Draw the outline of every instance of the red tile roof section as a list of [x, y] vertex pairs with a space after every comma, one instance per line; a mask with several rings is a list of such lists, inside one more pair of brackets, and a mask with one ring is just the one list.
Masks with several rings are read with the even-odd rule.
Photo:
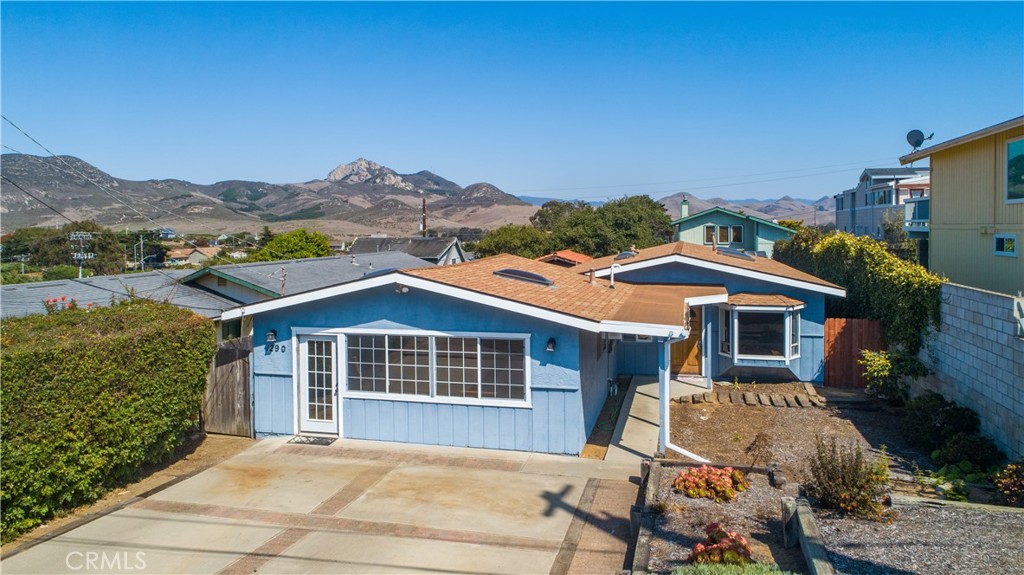
[[608, 268], [615, 263], [626, 265], [648, 260], [676, 255], [736, 268], [740, 274], [745, 270], [754, 271], [789, 279], [801, 281], [831, 288], [845, 289], [836, 285], [769, 258], [755, 257], [751, 260], [725, 255], [710, 247], [684, 242], [676, 242], [639, 250], [639, 254], [631, 258], [616, 260], [614, 256], [601, 257], [571, 269], [578, 273], [584, 273], [592, 269], [599, 270]]
[[572, 250], [565, 249], [556, 251], [536, 259], [539, 261], [547, 261], [550, 259], [558, 258], [578, 264], [587, 262], [594, 259], [590, 256], [576, 252]]

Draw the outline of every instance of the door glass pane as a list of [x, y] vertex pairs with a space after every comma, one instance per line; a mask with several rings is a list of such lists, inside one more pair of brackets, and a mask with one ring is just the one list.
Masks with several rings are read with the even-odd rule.
[[333, 391], [334, 374], [333, 369], [333, 357], [334, 347], [332, 341], [310, 340], [307, 344], [307, 420], [333, 421], [334, 398]]

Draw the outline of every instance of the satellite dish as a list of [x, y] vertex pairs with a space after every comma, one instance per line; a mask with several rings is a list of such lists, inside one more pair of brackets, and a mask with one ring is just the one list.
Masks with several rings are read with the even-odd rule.
[[934, 135], [934, 133], [926, 137], [924, 135], [922, 131], [914, 129], [909, 132], [906, 137], [909, 144], [915, 149], [919, 148], [926, 140], [930, 140]]

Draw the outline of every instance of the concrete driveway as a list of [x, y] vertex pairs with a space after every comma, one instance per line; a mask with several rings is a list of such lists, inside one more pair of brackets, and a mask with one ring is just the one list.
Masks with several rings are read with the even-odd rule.
[[637, 461], [613, 462], [534, 454], [340, 440], [329, 446], [294, 444], [285, 438], [263, 440], [252, 448], [204, 472], [50, 540], [2, 559], [3, 573], [390, 573], [611, 573], [621, 569], [629, 537], [629, 509], [636, 496]]

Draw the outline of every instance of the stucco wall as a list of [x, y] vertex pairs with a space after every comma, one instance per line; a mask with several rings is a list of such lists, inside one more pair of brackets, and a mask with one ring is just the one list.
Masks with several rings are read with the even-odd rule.
[[1024, 338], [1017, 321], [1024, 315], [1024, 298], [1017, 298], [960, 285], [947, 283], [942, 286], [941, 324], [938, 330], [931, 330], [919, 357], [935, 374], [912, 382], [912, 389], [916, 394], [926, 389], [938, 392], [950, 400], [975, 410], [981, 418], [983, 432], [990, 436], [1012, 458], [1024, 457]]
[[[256, 433], [294, 433], [295, 423], [292, 328], [352, 328], [462, 332], [530, 333], [530, 371], [531, 407], [452, 406], [438, 403], [418, 403], [387, 400], [343, 398], [342, 403], [342, 436], [371, 439], [400, 438], [407, 442], [492, 447], [575, 454], [579, 452], [586, 439], [585, 403], [591, 411], [596, 400], [581, 390], [579, 332], [574, 328], [415, 289], [405, 294], [396, 293], [392, 285], [261, 314], [254, 317], [253, 377]], [[277, 330], [278, 347], [268, 346], [265, 340], [268, 330]], [[558, 341], [554, 353], [544, 350], [550, 337]], [[504, 432], [495, 445], [489, 434], [495, 429]], [[279, 350], [284, 343], [289, 349]]]

